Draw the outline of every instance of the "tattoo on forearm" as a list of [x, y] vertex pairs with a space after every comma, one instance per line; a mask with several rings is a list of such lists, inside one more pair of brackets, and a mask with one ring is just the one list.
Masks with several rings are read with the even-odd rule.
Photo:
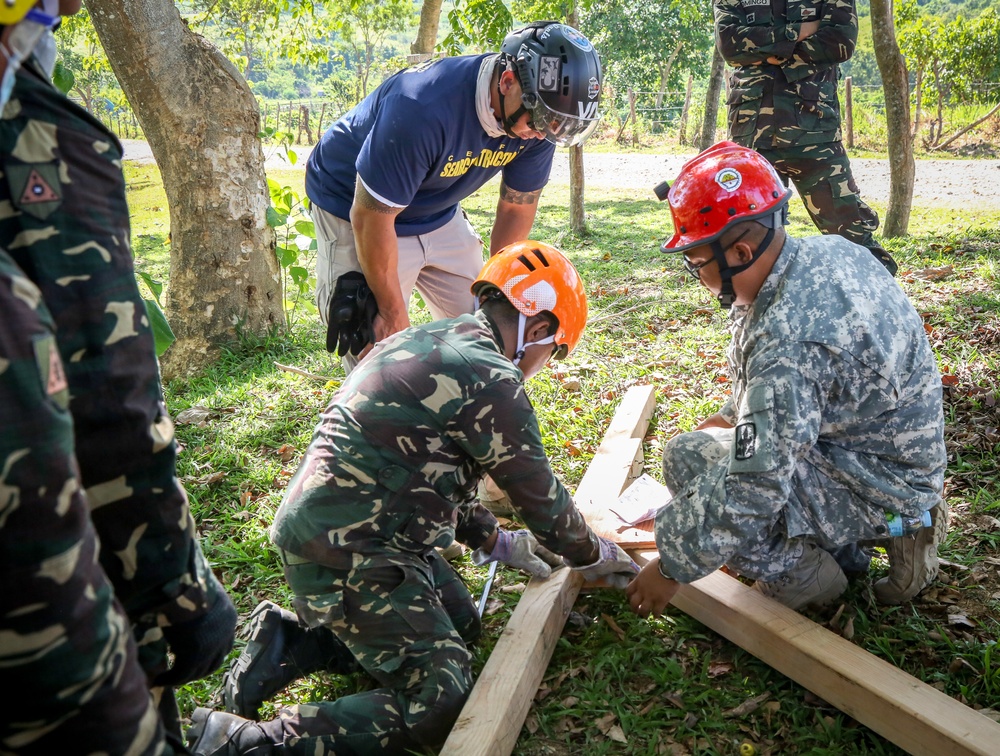
[[541, 193], [541, 189], [530, 192], [523, 192], [514, 190], [509, 187], [501, 179], [500, 194], [500, 200], [519, 205], [532, 205], [536, 204]]
[[400, 208], [389, 206], [377, 200], [366, 190], [361, 182], [357, 181], [354, 201], [361, 207], [376, 212], [384, 214], [395, 214], [400, 212]]

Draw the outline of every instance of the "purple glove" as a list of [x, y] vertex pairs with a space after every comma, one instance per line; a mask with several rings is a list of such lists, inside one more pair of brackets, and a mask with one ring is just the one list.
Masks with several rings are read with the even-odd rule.
[[617, 544], [608, 539], [599, 537], [600, 553], [598, 560], [590, 565], [576, 566], [566, 563], [571, 567], [581, 573], [587, 582], [594, 582], [602, 579], [613, 587], [624, 589], [635, 575], [639, 572], [639, 566]]
[[478, 565], [499, 562], [524, 571], [535, 577], [546, 578], [551, 574], [551, 567], [539, 554], [551, 554], [541, 546], [529, 530], [507, 531], [499, 528], [492, 552], [488, 553], [478, 548], [472, 555], [473, 562]]

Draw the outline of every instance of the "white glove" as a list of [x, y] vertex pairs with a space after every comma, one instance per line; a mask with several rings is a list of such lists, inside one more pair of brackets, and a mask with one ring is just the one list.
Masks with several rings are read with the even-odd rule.
[[587, 582], [594, 582], [602, 579], [612, 587], [624, 589], [639, 570], [638, 565], [615, 543], [608, 539], [599, 537], [600, 547], [599, 559], [592, 564], [583, 566], [575, 566], [566, 562], [571, 567], [581, 573]]
[[541, 546], [529, 530], [519, 530], [512, 533], [498, 528], [497, 537], [492, 552], [486, 553], [480, 548], [473, 552], [472, 559], [475, 564], [482, 565], [494, 562], [499, 562], [524, 571], [535, 577], [546, 578], [551, 574], [551, 567], [539, 554], [551, 554]]

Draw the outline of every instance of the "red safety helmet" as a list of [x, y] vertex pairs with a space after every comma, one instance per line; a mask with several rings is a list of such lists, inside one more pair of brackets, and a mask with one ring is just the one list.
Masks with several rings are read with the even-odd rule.
[[661, 252], [679, 252], [717, 240], [729, 226], [740, 221], [765, 219], [779, 211], [787, 204], [792, 192], [785, 187], [772, 165], [757, 152], [730, 141], [721, 141], [684, 164], [678, 177], [666, 196], [672, 214], [675, 232], [661, 247]]
[[553, 340], [558, 347], [555, 358], [563, 359], [575, 348], [585, 327], [588, 313], [587, 298], [582, 280], [572, 263], [557, 248], [535, 241], [528, 240], [507, 245], [487, 261], [471, 288], [474, 295], [478, 296], [487, 286], [499, 289], [521, 314], [530, 317], [548, 310], [558, 319], [558, 327]]

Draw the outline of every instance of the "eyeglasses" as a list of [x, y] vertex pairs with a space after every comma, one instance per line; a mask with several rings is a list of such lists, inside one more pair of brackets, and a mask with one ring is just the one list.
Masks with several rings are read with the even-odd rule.
[[696, 264], [692, 263], [686, 256], [682, 256], [683, 265], [687, 272], [694, 278], [699, 281], [701, 280], [700, 275], [700, 270], [715, 261], [714, 257], [704, 262]]
[[593, 117], [588, 118], [578, 117], [551, 110], [538, 94], [522, 94], [522, 102], [529, 113], [529, 124], [533, 131], [544, 134], [547, 140], [559, 146], [572, 146], [583, 144], [599, 124], [600, 116], [595, 107]]
[[[715, 255], [707, 261], [699, 263], [693, 263], [688, 259], [686, 255], [682, 255], [682, 259], [684, 267], [689, 274], [694, 278], [699, 281], [701, 280], [700, 270], [717, 259]], [[728, 250], [741, 240], [749, 233], [751, 229], [746, 229], [736, 238], [724, 246], [724, 249]]]

